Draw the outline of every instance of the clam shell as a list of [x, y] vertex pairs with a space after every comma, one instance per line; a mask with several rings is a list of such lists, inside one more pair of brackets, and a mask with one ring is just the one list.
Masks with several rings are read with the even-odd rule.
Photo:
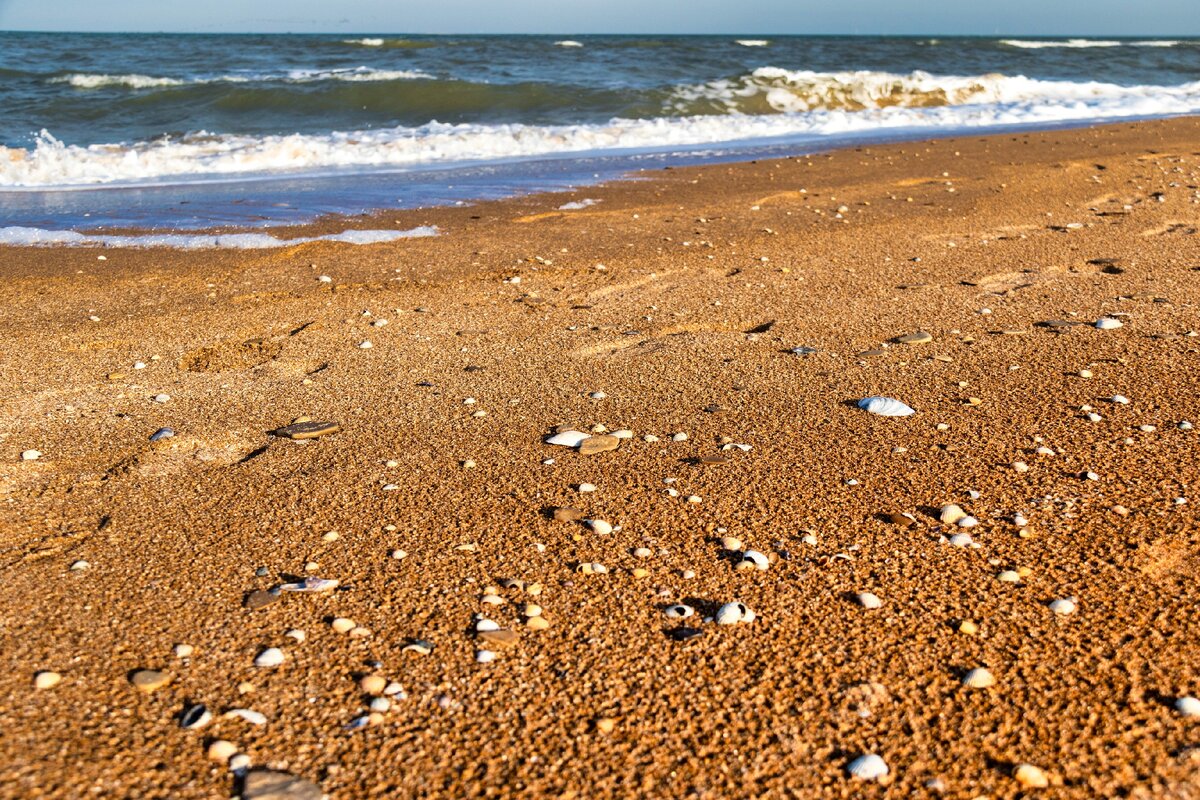
[[873, 414], [882, 416], [895, 417], [909, 416], [915, 413], [914, 409], [902, 402], [894, 398], [879, 396], [874, 396], [860, 399], [857, 405], [861, 409]]
[[990, 670], [981, 667], [970, 670], [963, 679], [963, 684], [969, 688], [982, 689], [993, 687], [996, 683], [996, 679]]
[[967, 517], [966, 513], [958, 504], [948, 504], [941, 507], [939, 514], [939, 518], [942, 523], [947, 524], [955, 524]]
[[1200, 700], [1192, 696], [1185, 696], [1177, 699], [1174, 705], [1176, 710], [1185, 717], [1200, 717]]
[[857, 595], [857, 599], [860, 605], [864, 608], [870, 610], [879, 609], [882, 605], [882, 600], [876, 595], [869, 592], [864, 592]]
[[889, 768], [881, 757], [871, 752], [858, 757], [848, 764], [847, 770], [852, 777], [861, 780], [877, 781], [889, 774]]
[[714, 621], [720, 625], [732, 625], [746, 620], [746, 616], [752, 613], [745, 605], [739, 602], [732, 602], [724, 605], [719, 609], [714, 617]]
[[1102, 330], [1109, 330], [1123, 327], [1123, 323], [1119, 320], [1112, 317], [1102, 317], [1096, 321], [1095, 328]]
[[764, 571], [768, 569], [770, 565], [769, 558], [764, 554], [755, 550], [746, 550], [742, 556], [742, 563], [752, 565], [756, 570]]
[[667, 607], [664, 612], [667, 617], [673, 619], [681, 619], [690, 617], [695, 613], [695, 609], [685, 604], [676, 604]]
[[284, 662], [285, 658], [284, 654], [279, 648], [271, 647], [265, 649], [255, 658], [254, 662], [255, 666], [262, 668], [267, 668], [279, 666]]
[[1068, 615], [1074, 613], [1077, 608], [1077, 604], [1073, 598], [1064, 598], [1062, 599], [1057, 599], [1048, 604], [1049, 609], [1056, 614], [1063, 615]]
[[588, 526], [594, 533], [601, 535], [611, 534], [614, 528], [612, 524], [604, 520], [596, 519], [589, 519], [584, 521], [584, 524]]
[[198, 729], [208, 724], [213, 717], [205, 705], [201, 704], [196, 704], [185, 709], [179, 719], [180, 726], [185, 729], [190, 730]]
[[545, 440], [546, 444], [562, 446], [574, 448], [578, 447], [583, 440], [589, 438], [589, 434], [576, 431], [566, 431], [553, 435]]

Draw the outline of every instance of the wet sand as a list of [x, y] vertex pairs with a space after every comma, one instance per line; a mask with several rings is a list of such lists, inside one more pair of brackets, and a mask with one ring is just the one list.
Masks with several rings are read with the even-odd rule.
[[[439, 226], [440, 237], [366, 246], [321, 243], [265, 252], [3, 248], [0, 332], [0, 797], [229, 797], [241, 783], [205, 749], [223, 739], [252, 763], [302, 776], [331, 797], [470, 797], [1200, 797], [1200, 721], [1176, 710], [1178, 698], [1200, 694], [1199, 432], [1200, 378], [1200, 120], [1183, 119], [1087, 129], [898, 144], [769, 162], [664, 170], [642, 180], [462, 208], [398, 212], [350, 222], [352, 228]], [[633, 432], [617, 449], [590, 455], [544, 442], [556, 427]], [[330, 593], [287, 593], [252, 611], [245, 597], [308, 576], [340, 581]], [[359, 730], [345, 727], [370, 712], [359, 680], [373, 674], [404, 689]], [[339, 423], [340, 431], [303, 442], [269, 435], [299, 417]], [[896, 398], [916, 410], [908, 417], [874, 417], [854, 404], [872, 394]], [[890, 771], [880, 782], [851, 778], [847, 765], [866, 752], [880, 755]], [[516, 633], [516, 644], [489, 646], [473, 631], [480, 615]], [[740, 570], [725, 535], [768, 556], [769, 569]], [[754, 621], [723, 626], [704, 620], [735, 600], [754, 610]], [[548, 514], [568, 506], [616, 526], [608, 535]], [[954, 502], [979, 521], [970, 529], [940, 522], [938, 509]], [[167, 684], [147, 693], [129, 684], [136, 669], [164, 671]], [[203, 703], [215, 719], [197, 730], [181, 729], [179, 714]], [[966, 673], [983, 666], [996, 677], [991, 689], [964, 686]], [[1049, 786], [1026, 789], [1014, 772], [1034, 764]], [[222, 716], [237, 707], [262, 713], [265, 725]], [[544, 631], [526, 626], [526, 604], [541, 606]], [[283, 651], [280, 667], [254, 666], [268, 647]], [[53, 688], [34, 688], [39, 670], [62, 675]], [[677, 602], [696, 609], [687, 620], [664, 615]], [[1056, 614], [1048, 604], [1069, 597], [1075, 613]], [[354, 620], [355, 634], [334, 631], [334, 618]], [[869, 610], [855, 596], [866, 591], [883, 601]], [[932, 342], [893, 343], [922, 330]], [[347, 228], [331, 220], [301, 234]]]

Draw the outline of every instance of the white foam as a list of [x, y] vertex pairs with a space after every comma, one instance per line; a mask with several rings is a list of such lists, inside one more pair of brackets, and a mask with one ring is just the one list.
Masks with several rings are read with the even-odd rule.
[[578, 210], [590, 207], [597, 204], [602, 201], [596, 199], [586, 198], [579, 201], [574, 201], [566, 203], [558, 207], [558, 210]]
[[362, 66], [353, 68], [331, 69], [294, 69], [285, 73], [245, 74], [230, 74], [190, 77], [186, 79], [150, 76], [138, 74], [101, 74], [79, 73], [52, 78], [51, 83], [68, 83], [76, 88], [91, 89], [110, 87], [124, 87], [138, 89], [221, 83], [273, 82], [306, 83], [334, 80], [358, 82], [433, 79], [432, 75], [420, 71], [408, 70], [383, 70]]
[[1183, 43], [1178, 40], [1146, 40], [1144, 41], [1135, 41], [1130, 43], [1131, 46], [1148, 47], [1174, 47]]
[[934, 76], [919, 71], [906, 75], [876, 72], [819, 73], [766, 67], [740, 79], [679, 88], [673, 101], [683, 107], [699, 102], [723, 113], [630, 120], [617, 118], [605, 123], [545, 126], [514, 124], [442, 124], [301, 135], [258, 136], [204, 133], [132, 143], [66, 145], [43, 131], [31, 149], [0, 147], [0, 188], [73, 188], [113, 184], [178, 183], [235, 179], [280, 172], [315, 174], [348, 170], [402, 169], [421, 165], [478, 162], [582, 153], [659, 150], [784, 137], [802, 139], [901, 129], [924, 131], [977, 129], [1014, 124], [1037, 124], [1200, 113], [1200, 81], [1176, 86], [1125, 86], [1096, 82], [1041, 81], [1020, 76]]
[[735, 40], [737, 44], [747, 47], [765, 47], [769, 45], [769, 40], [745, 39], [738, 39], [740, 40]]
[[1114, 47], [1122, 46], [1123, 42], [1112, 40], [1093, 40], [1076, 38], [1063, 41], [1036, 41], [1012, 39], [1001, 39], [1000, 43], [1008, 46], [1027, 49], [1062, 48], [1081, 48]]
[[408, 238], [438, 236], [437, 228], [424, 226], [408, 230], [348, 230], [338, 234], [281, 239], [267, 233], [110, 235], [14, 226], [0, 228], [0, 245], [19, 246], [86, 246], [116, 248], [166, 248], [184, 250], [209, 249], [264, 249], [291, 246], [320, 241], [341, 242], [355, 245], [378, 244]]
[[582, 43], [574, 40], [562, 40], [554, 42], [555, 46], [569, 48], [578, 48], [584, 46]]
[[384, 39], [380, 38], [364, 38], [360, 39], [343, 40], [344, 44], [353, 44], [370, 47], [381, 47], [384, 43]]

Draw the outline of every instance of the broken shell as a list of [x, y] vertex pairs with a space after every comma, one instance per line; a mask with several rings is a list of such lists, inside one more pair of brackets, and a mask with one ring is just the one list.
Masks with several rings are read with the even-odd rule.
[[334, 632], [341, 634], [347, 633], [355, 627], [354, 621], [348, 618], [338, 617], [331, 621], [331, 627]]
[[957, 533], [950, 537], [948, 541], [953, 546], [961, 548], [968, 547], [974, 543], [973, 537], [966, 533]]
[[1068, 615], [1074, 613], [1077, 608], [1076, 602], [1074, 598], [1064, 598], [1055, 600], [1048, 604], [1049, 609], [1056, 614], [1063, 615]]
[[480, 632], [495, 631], [500, 630], [500, 625], [494, 621], [486, 618], [484, 618], [477, 621], [475, 625], [475, 631]]
[[421, 655], [429, 655], [434, 648], [434, 644], [426, 640], [414, 639], [402, 648], [402, 652], [409, 651], [415, 652]]
[[676, 604], [667, 607], [664, 612], [667, 617], [673, 619], [681, 619], [690, 617], [695, 613], [695, 609], [685, 604]]
[[764, 554], [758, 551], [752, 550], [746, 550], [742, 556], [742, 561], [738, 566], [749, 566], [760, 571], [764, 571], [768, 569], [770, 564], [768, 557]]
[[532, 630], [545, 630], [550, 627], [550, 623], [544, 616], [527, 617], [526, 621], [526, 627]]
[[577, 572], [584, 574], [606, 574], [608, 571], [604, 565], [596, 562], [586, 562], [578, 564], [577, 568]]
[[889, 768], [881, 757], [872, 753], [857, 757], [848, 765], [847, 770], [851, 776], [859, 780], [877, 781], [889, 775]]
[[1002, 582], [1011, 583], [1020, 583], [1020, 576], [1018, 572], [1011, 570], [1006, 570], [1001, 572], [997, 575], [997, 579]]
[[335, 579], [324, 579], [313, 576], [311, 576], [298, 583], [283, 584], [278, 588], [282, 591], [304, 593], [321, 593], [331, 591], [339, 585], [339, 581]]
[[588, 434], [577, 431], [566, 431], [555, 434], [544, 441], [546, 444], [555, 445], [573, 448], [577, 448], [585, 439], [589, 438]]
[[255, 666], [262, 668], [267, 668], [279, 666], [284, 662], [285, 658], [283, 651], [278, 648], [272, 647], [262, 650], [254, 660]]
[[966, 513], [958, 504], [948, 504], [940, 508], [939, 515], [940, 521], [945, 524], [955, 524], [967, 517]]
[[969, 688], [978, 689], [983, 689], [993, 687], [996, 683], [996, 679], [989, 669], [981, 667], [970, 670], [963, 679], [963, 684]]
[[208, 724], [212, 718], [211, 714], [204, 704], [196, 704], [186, 708], [180, 716], [179, 721], [181, 727], [188, 730], [193, 730], [198, 729]]
[[237, 746], [228, 741], [219, 739], [211, 742], [208, 747], [206, 752], [209, 759], [222, 764], [227, 763], [233, 755], [237, 753]]
[[237, 718], [253, 725], [261, 725], [266, 724], [268, 720], [264, 714], [250, 709], [240, 708], [234, 708], [223, 713], [222, 718], [227, 719]]
[[1123, 323], [1119, 320], [1111, 317], [1102, 317], [1096, 321], [1095, 328], [1102, 330], [1111, 330], [1123, 327]]
[[882, 602], [880, 598], [874, 594], [869, 592], [858, 593], [856, 599], [863, 608], [870, 610], [878, 609], [882, 606]]
[[895, 417], [909, 416], [915, 413], [914, 409], [902, 402], [891, 397], [873, 396], [858, 401], [859, 408], [873, 414], [882, 416]]
[[730, 625], [745, 621], [750, 621], [754, 617], [746, 618], [753, 613], [743, 604], [739, 602], [732, 602], [724, 605], [719, 609], [714, 617], [714, 621], [720, 625]]

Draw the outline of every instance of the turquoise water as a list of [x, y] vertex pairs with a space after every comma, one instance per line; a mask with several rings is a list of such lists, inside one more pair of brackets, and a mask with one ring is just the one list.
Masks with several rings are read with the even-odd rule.
[[57, 229], [119, 225], [177, 228], [268, 225], [309, 219], [318, 214], [452, 202], [578, 184], [645, 166], [833, 147], [848, 143], [1020, 126], [1041, 127], [1200, 112], [1200, 40], [1152, 39], [1126, 40], [875, 37], [555, 37], [533, 36], [415, 37], [395, 35], [116, 35], [1, 33], [0, 52], [0, 222]]

